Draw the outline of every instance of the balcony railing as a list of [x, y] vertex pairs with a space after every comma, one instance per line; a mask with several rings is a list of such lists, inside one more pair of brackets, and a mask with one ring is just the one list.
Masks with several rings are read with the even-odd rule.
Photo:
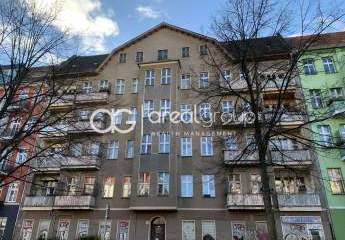
[[76, 102], [78, 103], [82, 103], [99, 102], [107, 102], [108, 100], [108, 96], [109, 96], [108, 92], [93, 92], [91, 93], [83, 93], [77, 94], [76, 98]]
[[61, 96], [60, 96], [54, 99], [53, 97], [50, 107], [53, 108], [62, 108], [70, 106], [73, 104], [73, 100], [75, 99], [75, 95], [68, 94]]
[[261, 208], [263, 208], [264, 205], [263, 198], [262, 194], [228, 194], [227, 197], [227, 206], [229, 209], [250, 208], [256, 209]]
[[49, 138], [54, 137], [59, 137], [66, 136], [68, 132], [69, 128], [70, 127], [66, 124], [62, 124], [62, 123], [60, 124], [56, 124], [53, 126], [48, 126], [41, 130], [40, 135], [40, 137], [45, 137]]
[[309, 150], [304, 150], [300, 149], [302, 150], [272, 150], [271, 153], [272, 161], [277, 163], [284, 164], [306, 164], [311, 162], [311, 158]]
[[98, 156], [82, 156], [76, 157], [68, 156], [64, 156], [56, 154], [57, 155], [51, 155], [44, 157], [37, 158], [36, 165], [36, 167], [40, 169], [41, 171], [44, 170], [58, 170], [63, 168], [66, 169], [98, 169], [100, 166], [100, 160]]
[[345, 114], [345, 100], [337, 100], [339, 101], [334, 101], [330, 104], [329, 109], [333, 117], [334, 116], [344, 116]]
[[[68, 130], [69, 133], [79, 133], [86, 132], [90, 133], [91, 132], [95, 132], [95, 131], [91, 126], [90, 121], [86, 120], [88, 121], [78, 121], [74, 123], [71, 123], [71, 125]], [[105, 121], [98, 121], [100, 120], [92, 122], [97, 129], [104, 129], [105, 127]]]
[[55, 199], [54, 203], [54, 207], [58, 208], [71, 209], [77, 208], [80, 209], [87, 209], [91, 208], [95, 206], [95, 197], [90, 195], [85, 195], [81, 196], [75, 195], [77, 196], [56, 196]]
[[[287, 81], [286, 78], [283, 85], [283, 79], [276, 78], [274, 81], [267, 81], [267, 84], [265, 86], [265, 90], [278, 89], [282, 89], [283, 91], [286, 85], [287, 85], [286, 82]], [[290, 87], [294, 87], [296, 86], [296, 82], [295, 79], [289, 79], [289, 83], [288, 88]]]
[[248, 154], [246, 151], [243, 155], [243, 151], [241, 150], [224, 150], [224, 162], [228, 164], [253, 164], [258, 162], [258, 156], [257, 152], [250, 152], [248, 149]]
[[52, 207], [54, 202], [54, 197], [52, 196], [26, 196], [24, 200], [24, 202], [23, 206], [26, 207]]
[[316, 193], [298, 193], [296, 194], [278, 194], [278, 202], [280, 207], [320, 207], [321, 205], [320, 199], [318, 194]]

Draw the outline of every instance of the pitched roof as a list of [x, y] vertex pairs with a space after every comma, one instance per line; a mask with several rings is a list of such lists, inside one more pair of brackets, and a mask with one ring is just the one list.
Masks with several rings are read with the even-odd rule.
[[[292, 37], [286, 38], [286, 39], [292, 48], [298, 48], [303, 45], [307, 42], [313, 42], [309, 48], [308, 49], [308, 50], [312, 50], [330, 48], [341, 47], [345, 47], [345, 31], [341, 31], [343, 32], [336, 32], [320, 34], [319, 36], [315, 35], [309, 35]], [[313, 39], [314, 36], [317, 39]]]
[[61, 63], [58, 70], [58, 74], [73, 74], [86, 73], [90, 73], [95, 72], [95, 71], [106, 58], [109, 54], [103, 54], [101, 55], [80, 56], [78, 56], [74, 55], [65, 61]]
[[107, 57], [103, 63], [96, 69], [99, 70], [105, 65], [105, 63], [109, 61], [113, 55], [127, 47], [128, 47], [156, 32], [164, 28], [165, 28], [185, 34], [186, 34], [193, 37], [217, 43], [217, 40], [211, 37], [195, 32], [164, 22], [162, 22], [143, 33], [119, 46], [111, 51], [111, 52]]

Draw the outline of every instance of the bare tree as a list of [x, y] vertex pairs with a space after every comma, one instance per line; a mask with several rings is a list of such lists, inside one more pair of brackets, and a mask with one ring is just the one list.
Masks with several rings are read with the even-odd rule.
[[[209, 48], [204, 60], [207, 65], [212, 69], [211, 75], [216, 81], [205, 82], [205, 87], [201, 77], [198, 86], [194, 88], [211, 106], [213, 112], [219, 112], [223, 114], [214, 116], [212, 128], [232, 130], [233, 134], [226, 139], [220, 139], [220, 143], [232, 151], [227, 151], [224, 157], [229, 161], [219, 167], [220, 171], [230, 173], [237, 164], [257, 159], [261, 177], [261, 186], [270, 239], [282, 239], [277, 230], [276, 221], [279, 216], [279, 205], [276, 191], [274, 185], [273, 168], [278, 165], [294, 173], [299, 172], [298, 168], [292, 168], [287, 162], [297, 160], [282, 151], [280, 138], [288, 139], [301, 148], [313, 149], [317, 147], [325, 147], [325, 143], [314, 140], [315, 135], [308, 127], [309, 123], [320, 122], [332, 116], [325, 112], [308, 120], [305, 109], [305, 102], [310, 100], [303, 96], [298, 77], [302, 65], [301, 58], [305, 52], [320, 39], [322, 33], [332, 28], [334, 24], [343, 19], [344, 15], [340, 6], [324, 7], [320, 4], [304, 1], [293, 1], [286, 4], [271, 0], [228, 0], [219, 15], [213, 20], [212, 29], [219, 42], [217, 48]], [[302, 36], [289, 40], [285, 39], [281, 36], [291, 33], [291, 29]], [[234, 104], [225, 110], [221, 102], [230, 98]], [[201, 116], [206, 122], [211, 120], [206, 106]], [[284, 123], [290, 119], [299, 122], [296, 126], [286, 127]], [[321, 173], [316, 169], [309, 173], [320, 179]], [[268, 90], [274, 90], [274, 95], [265, 94]], [[246, 140], [242, 139], [245, 132], [249, 133]], [[289, 98], [293, 98], [294, 105], [289, 104]], [[327, 147], [340, 147], [328, 144]], [[298, 90], [291, 93], [291, 88]], [[219, 50], [224, 53], [219, 56]]]

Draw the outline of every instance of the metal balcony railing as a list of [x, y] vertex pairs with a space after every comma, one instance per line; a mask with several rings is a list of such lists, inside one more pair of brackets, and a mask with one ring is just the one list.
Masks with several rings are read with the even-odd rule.
[[23, 206], [26, 207], [52, 207], [54, 202], [54, 196], [26, 196], [24, 200]]
[[317, 207], [321, 206], [320, 197], [319, 199], [319, 194], [315, 193], [297, 193], [293, 194], [289, 193], [290, 194], [278, 194], [278, 202], [280, 207]]
[[248, 154], [246, 151], [243, 155], [243, 150], [224, 150], [224, 161], [225, 163], [234, 164], [244, 164], [257, 163], [258, 161], [258, 154], [259, 153], [255, 152], [248, 151]]
[[264, 205], [263, 198], [262, 194], [228, 194], [227, 197], [227, 204], [228, 208], [262, 208]]
[[92, 92], [87, 94], [85, 93], [81, 93], [76, 95], [76, 103], [80, 103], [97, 102], [107, 102], [108, 100], [108, 96], [109, 96], [108, 92], [104, 91], [100, 92]]
[[37, 158], [36, 163], [36, 167], [42, 170], [47, 169], [45, 170], [50, 170], [54, 169], [59, 170], [60, 168], [77, 169], [98, 169], [100, 166], [100, 160], [99, 156], [82, 156], [76, 157], [70, 156], [66, 156], [55, 154], [57, 155], [51, 155], [44, 157]]
[[85, 208], [85, 209], [94, 207], [95, 205], [95, 197], [90, 195], [76, 195], [74, 196], [68, 195], [66, 196], [56, 196], [55, 199], [54, 203], [54, 207], [70, 209], [76, 208], [80, 209], [81, 208]]
[[309, 150], [305, 150], [302, 149], [298, 150], [272, 150], [271, 153], [272, 161], [275, 162], [282, 164], [286, 163], [287, 164], [293, 163], [302, 164], [306, 162], [310, 162], [311, 160], [310, 152]]

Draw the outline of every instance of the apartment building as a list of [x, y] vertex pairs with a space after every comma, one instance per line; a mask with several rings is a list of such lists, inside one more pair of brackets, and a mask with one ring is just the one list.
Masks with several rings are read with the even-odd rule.
[[[174, 26], [162, 23], [113, 50], [109, 55], [81, 57], [74, 56], [62, 64], [60, 79], [70, 93], [58, 100], [50, 110], [60, 114], [66, 114], [75, 121], [60, 124], [40, 138], [42, 144], [56, 143], [46, 158], [38, 159], [35, 166], [41, 170], [32, 177], [32, 184], [26, 188], [27, 193], [22, 203], [15, 239], [30, 239], [54, 237], [65, 240], [97, 235], [102, 239], [187, 239], [267, 239], [267, 227], [262, 196], [260, 192], [260, 175], [257, 156], [253, 154], [239, 163], [232, 162], [241, 144], [231, 140], [231, 136], [226, 136], [228, 144], [220, 143], [209, 128], [204, 127], [197, 123], [184, 123], [174, 124], [165, 116], [172, 111], [190, 112], [196, 110], [195, 116], [211, 113], [211, 106], [194, 88], [206, 89], [215, 81], [219, 81], [219, 75], [204, 61], [209, 49], [220, 54], [231, 54], [219, 47], [215, 39]], [[277, 224], [285, 236], [300, 234], [317, 239], [329, 239], [330, 231], [322, 200], [319, 195], [320, 186], [311, 173], [315, 166], [309, 150], [287, 139], [276, 139], [286, 155], [275, 154], [272, 147], [272, 159], [277, 162], [289, 164], [289, 169], [278, 165], [273, 170], [272, 186], [276, 187], [281, 214]], [[91, 125], [89, 119], [92, 115], [96, 126], [104, 130], [109, 124], [109, 114], [91, 114], [95, 109], [131, 109], [131, 114], [116, 114], [113, 123], [120, 129], [129, 129], [135, 119], [135, 129], [125, 133], [115, 132], [99, 133]], [[283, 58], [289, 49], [282, 38], [263, 38], [258, 44], [278, 59]], [[293, 106], [299, 91], [297, 78], [284, 100], [291, 111], [298, 112]], [[266, 109], [274, 107], [277, 92], [272, 85], [262, 93]], [[288, 128], [304, 121], [303, 114], [286, 114], [280, 126]], [[237, 130], [243, 141], [250, 140], [250, 130], [233, 124], [231, 132]], [[232, 108], [232, 95], [222, 103], [225, 112]], [[232, 167], [232, 172], [218, 171], [223, 162]], [[154, 111], [160, 112], [156, 122], [149, 121], [148, 116]], [[229, 76], [234, 66], [226, 66], [224, 76]], [[274, 61], [267, 52], [263, 61]], [[238, 89], [245, 94], [245, 87], [240, 83]], [[235, 70], [231, 74], [239, 77], [241, 73]], [[192, 119], [192, 115], [186, 114], [182, 118]], [[281, 158], [287, 155], [289, 161]]]
[[[13, 69], [9, 66], [3, 66], [3, 79], [0, 86], [1, 105], [0, 109], [5, 112], [0, 122], [0, 142], [1, 150], [0, 175], [1, 183], [5, 185], [0, 189], [0, 235], [2, 239], [11, 239], [19, 210], [19, 206], [22, 200], [26, 175], [31, 171], [30, 166], [25, 166], [17, 167], [31, 157], [33, 149], [35, 144], [36, 134], [27, 135], [27, 137], [19, 138], [16, 134], [27, 129], [31, 129], [30, 124], [34, 121], [34, 117], [30, 117], [30, 111], [34, 112], [33, 116], [38, 112], [36, 107], [40, 103], [37, 99], [41, 93], [36, 85], [24, 80], [20, 86], [16, 85], [11, 87], [18, 89], [8, 107], [4, 107], [6, 101], [4, 95], [9, 96], [8, 85], [13, 83], [5, 82], [11, 79], [10, 74], [13, 74], [13, 80], [16, 76], [16, 69]], [[44, 67], [38, 67], [31, 70], [27, 78], [33, 82], [40, 79], [40, 84], [48, 69]]]
[[[301, 63], [300, 76], [307, 104], [308, 113], [311, 119], [325, 119], [324, 121], [311, 124], [311, 128], [315, 133], [315, 140], [323, 144], [315, 146], [318, 160], [320, 165], [325, 191], [327, 198], [335, 235], [337, 239], [342, 239], [345, 233], [343, 227], [342, 221], [345, 217], [345, 201], [344, 182], [345, 166], [344, 162], [345, 158], [344, 146], [345, 132], [345, 103], [344, 99], [345, 77], [344, 59], [345, 53], [345, 32], [323, 34], [320, 39], [310, 47], [303, 57]], [[291, 38], [292, 43], [299, 38]]]

